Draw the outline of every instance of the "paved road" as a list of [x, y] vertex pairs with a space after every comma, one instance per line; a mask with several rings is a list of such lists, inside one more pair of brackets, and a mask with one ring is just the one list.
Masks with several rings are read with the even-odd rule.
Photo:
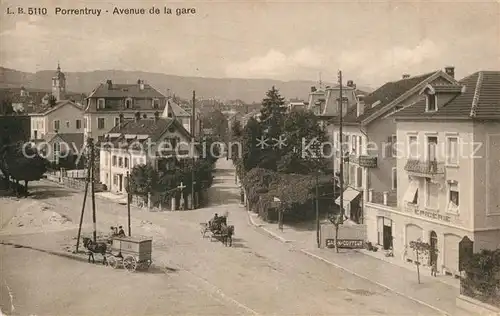
[[[133, 210], [133, 235], [138, 233], [154, 237], [154, 261], [160, 271], [166, 267], [177, 270], [176, 274], [167, 276], [155, 273], [131, 275], [101, 267], [38, 254], [23, 254], [26, 250], [14, 250], [22, 256], [28, 256], [34, 260], [13, 259], [2, 274], [7, 274], [14, 296], [18, 297], [27, 310], [55, 314], [81, 310], [94, 315], [158, 315], [162, 314], [221, 315], [230, 310], [232, 314], [285, 315], [434, 315], [435, 311], [340, 270], [323, 262], [308, 257], [292, 248], [270, 238], [249, 224], [245, 210], [234, 202], [238, 199], [237, 192], [234, 188], [234, 174], [221, 172], [212, 193], [214, 201], [210, 208], [186, 212], [149, 212]], [[229, 221], [236, 229], [233, 248], [225, 247], [220, 243], [200, 238], [199, 223], [207, 220], [215, 213], [229, 212]], [[55, 196], [41, 200], [78, 223], [82, 194], [68, 192], [59, 188]], [[126, 208], [104, 200], [97, 200], [99, 229], [107, 231], [111, 224], [126, 224]], [[35, 236], [4, 236], [0, 239], [29, 239], [34, 244], [47, 245], [61, 239], [61, 235], [74, 236], [73, 232], [68, 231], [58, 234], [54, 233]], [[44, 190], [53, 191], [53, 186], [43, 183], [31, 187], [39, 192]], [[25, 299], [44, 286], [52, 290], [40, 293], [34, 301]], [[50, 277], [50, 267], [57, 267], [57, 272], [62, 271], [62, 277]], [[24, 263], [19, 269], [25, 273], [11, 272], [18, 260]], [[118, 294], [110, 290], [110, 285], [120, 283]], [[90, 207], [84, 222], [91, 223]], [[195, 289], [192, 298], [186, 294], [187, 289]], [[39, 266], [48, 267], [42, 269], [43, 276], [38, 276]], [[123, 300], [128, 308], [118, 307]], [[69, 278], [70, 272], [80, 277]], [[155, 303], [148, 303], [149, 294]], [[178, 304], [178, 309], [166, 306]], [[52, 239], [44, 242], [42, 236]], [[2, 298], [2, 307], [8, 303]], [[165, 303], [159, 303], [162, 296]], [[99, 310], [93, 305], [101, 305]]]

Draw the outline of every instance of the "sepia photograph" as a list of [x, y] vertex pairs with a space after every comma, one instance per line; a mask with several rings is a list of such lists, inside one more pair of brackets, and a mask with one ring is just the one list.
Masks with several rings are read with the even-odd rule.
[[321, 1], [273, 0], [197, 1], [133, 0], [0, 0], [0, 315], [33, 316], [296, 315], [391, 315], [500, 316], [500, 0], [327, 0]]

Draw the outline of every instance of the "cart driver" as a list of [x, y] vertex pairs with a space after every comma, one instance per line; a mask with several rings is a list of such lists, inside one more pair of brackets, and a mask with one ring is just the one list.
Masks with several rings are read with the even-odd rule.
[[219, 219], [218, 215], [216, 212], [213, 218], [210, 222], [211, 225], [210, 225], [212, 229], [218, 229]]

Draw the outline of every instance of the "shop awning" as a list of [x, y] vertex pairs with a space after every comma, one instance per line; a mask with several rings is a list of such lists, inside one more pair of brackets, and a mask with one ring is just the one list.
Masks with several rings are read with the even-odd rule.
[[403, 201], [406, 202], [412, 202], [414, 199], [418, 189], [419, 184], [417, 180], [412, 180], [409, 184], [409, 186], [405, 193]]
[[[344, 208], [348, 208], [347, 207], [355, 198], [359, 196], [361, 192], [352, 188], [349, 187], [344, 191], [343, 196], [343, 203]], [[335, 202], [338, 205], [340, 205], [340, 197], [338, 197]]]

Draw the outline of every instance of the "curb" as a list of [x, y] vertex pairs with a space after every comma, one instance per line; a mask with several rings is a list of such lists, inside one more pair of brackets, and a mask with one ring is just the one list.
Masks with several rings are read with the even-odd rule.
[[416, 298], [409, 296], [383, 284], [361, 275], [355, 272], [321, 257], [306, 250], [300, 249], [301, 252], [311, 257], [322, 261], [346, 272], [362, 279], [368, 281], [394, 293], [398, 295], [409, 299], [415, 302], [428, 307], [446, 316], [450, 316], [450, 314], [438, 308]]
[[253, 226], [258, 228], [262, 230], [266, 233], [271, 237], [282, 242], [283, 243], [291, 243], [292, 241], [284, 238], [269, 230], [264, 227], [261, 226], [263, 226], [262, 224], [258, 224], [253, 220], [252, 215], [249, 210], [248, 212], [247, 210], [247, 214], [250, 222]]
[[70, 259], [74, 260], [88, 263], [88, 259], [76, 255], [71, 253], [47, 250], [19, 244], [8, 242], [0, 242], [0, 245], [12, 246], [16, 248], [21, 248], [28, 249], [45, 253], [53, 255]]

